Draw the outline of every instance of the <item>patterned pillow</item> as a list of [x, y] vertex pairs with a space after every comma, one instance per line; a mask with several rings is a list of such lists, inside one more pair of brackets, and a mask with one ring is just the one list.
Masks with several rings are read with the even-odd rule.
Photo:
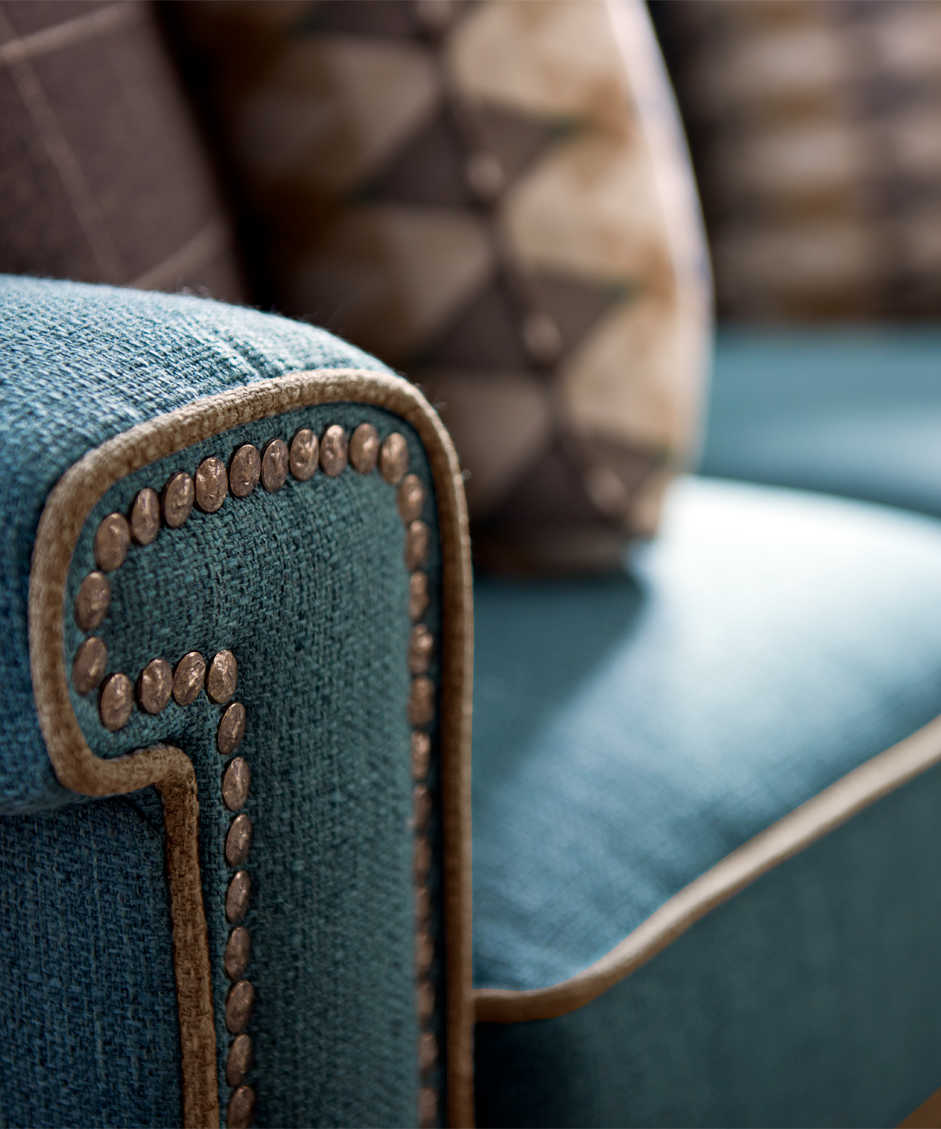
[[93, 0], [0, 0], [0, 273], [43, 275], [168, 291], [184, 286], [237, 302], [245, 295], [230, 229], [179, 78], [150, 5], [136, 0], [118, 4]]
[[941, 103], [938, 62], [941, 39], [941, 5], [903, 0], [821, 3], [816, 0], [766, 0], [763, 4], [733, 0], [658, 0], [651, 6], [690, 135], [712, 242], [719, 314], [728, 318], [791, 321], [937, 317], [941, 302]]
[[626, 537], [653, 532], [665, 483], [687, 456], [696, 431], [708, 321], [708, 277], [691, 180], [669, 93], [643, 7], [637, 0], [594, 2], [328, 2], [319, 3], [192, 3], [167, 7], [191, 52], [189, 73], [214, 111], [256, 232], [272, 300], [286, 312], [325, 324], [407, 372], [437, 403], [464, 461], [478, 559], [513, 569], [603, 567], [617, 559]]

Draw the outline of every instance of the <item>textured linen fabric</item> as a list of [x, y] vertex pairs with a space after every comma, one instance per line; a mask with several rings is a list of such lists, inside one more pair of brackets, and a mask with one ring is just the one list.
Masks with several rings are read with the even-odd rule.
[[[256, 1125], [401, 1125], [415, 1123], [417, 1098], [415, 971], [407, 650], [410, 628], [403, 531], [394, 486], [349, 468], [335, 479], [322, 474], [241, 500], [229, 497], [216, 515], [194, 511], [181, 529], [162, 529], [153, 545], [134, 548], [111, 578], [111, 608], [97, 632], [108, 646], [108, 672], [123, 671], [133, 679], [154, 656], [175, 664], [186, 651], [232, 649], [240, 665], [236, 698], [247, 707], [247, 733], [238, 751], [250, 764], [253, 844], [245, 867], [252, 878], [250, 979], [258, 995], [249, 1030], [255, 1050]], [[46, 493], [59, 474], [90, 446], [140, 420], [217, 390], [298, 368], [378, 364], [328, 335], [287, 321], [206, 302], [86, 287], [7, 280], [3, 292], [6, 373], [0, 417], [10, 490], [4, 495], [4, 595], [3, 784], [7, 810], [45, 805], [50, 837], [92, 802], [55, 807], [71, 798], [52, 780], [33, 714], [25, 642], [26, 585], [32, 534]], [[200, 859], [212, 968], [223, 1111], [229, 1092], [222, 1073], [230, 1038], [224, 1024], [227, 868], [223, 842], [233, 815], [223, 807], [215, 735], [221, 710], [204, 696], [185, 708], [172, 702], [154, 718], [136, 709], [125, 729], [109, 734], [100, 723], [95, 696], [72, 692], [74, 709], [92, 750], [105, 757], [164, 740], [184, 748], [195, 762], [200, 804]], [[395, 429], [407, 437], [411, 470], [424, 481], [432, 547], [427, 569], [432, 600], [424, 621], [438, 638], [439, 572], [432, 487], [421, 446], [409, 426], [383, 410], [342, 404], [303, 409], [231, 429], [117, 481], [92, 511], [79, 537], [67, 581], [67, 608], [93, 562], [92, 536], [102, 515], [128, 509], [135, 493], [213, 454], [227, 459], [241, 443], [291, 437], [300, 426], [374, 424], [382, 438]], [[80, 1101], [62, 1103], [36, 1119], [43, 1124], [175, 1124], [179, 1117], [179, 1051], [171, 966], [156, 968], [170, 996], [153, 1013], [154, 1031], [116, 1046], [112, 1069], [137, 1074], [141, 1054], [157, 1060], [136, 1091], [126, 1079], [96, 1114], [98, 1074], [89, 1075]], [[42, 1039], [95, 1040], [98, 1011], [136, 990], [139, 979], [124, 950], [136, 940], [117, 915], [83, 921], [90, 961], [116, 960], [98, 973], [104, 988], [83, 1013], [51, 1008], [30, 989], [5, 984], [38, 1007], [34, 1027], [19, 1031], [9, 1019], [0, 1038], [21, 1058], [41, 1056]], [[168, 952], [166, 881], [158, 861], [135, 859], [130, 838], [122, 847], [114, 897], [140, 901], [141, 922], [159, 922], [149, 954]], [[70, 851], [70, 864], [93, 904], [113, 847], [102, 818], [102, 835]], [[40, 892], [47, 879], [42, 854], [31, 861], [40, 891], [24, 908], [32, 932], [54, 934], [67, 907]], [[29, 1075], [10, 1072], [3, 1086], [9, 1124], [27, 1124]], [[37, 816], [6, 816], [3, 830], [24, 857]], [[150, 836], [162, 843], [162, 818], [150, 791], [123, 802], [149, 812]], [[67, 613], [64, 650], [70, 659], [84, 635]], [[54, 948], [44, 957], [47, 973], [65, 980], [64, 952]], [[0, 922], [0, 950], [19, 929], [17, 916]], [[445, 1000], [439, 966], [431, 976], [438, 1006]], [[438, 865], [432, 868], [432, 906], [439, 905]], [[432, 846], [437, 857], [441, 835], [432, 816]]]
[[941, 381], [941, 330], [933, 328], [898, 330], [872, 328], [868, 330], [817, 330], [768, 332], [728, 329], [719, 332], [702, 469], [705, 474], [825, 491], [905, 507], [941, 516]]
[[179, 1048], [168, 904], [165, 894], [163, 830], [159, 803], [154, 796], [143, 802], [119, 798], [26, 816], [0, 818], [0, 1064], [0, 1123], [4, 1126], [171, 1126], [181, 1124]]
[[[941, 526], [924, 517], [768, 488], [690, 480], [670, 497], [662, 538], [622, 576], [603, 583], [477, 582], [474, 803], [475, 984], [534, 989], [571, 977], [602, 956], [688, 882], [797, 805], [941, 713], [941, 621], [929, 611], [941, 596]], [[479, 1030], [477, 1087], [483, 1124], [836, 1124], [886, 1121], [915, 1107], [935, 1086], [941, 1026], [921, 1012], [934, 971], [941, 913], [929, 887], [934, 827], [921, 793], [939, 788], [937, 773], [867, 818], [880, 835], [825, 852], [814, 880], [807, 860], [777, 893], [743, 895], [715, 914], [739, 914], [730, 925], [704, 923], [596, 1005], [565, 1020]], [[907, 1022], [930, 1044], [909, 1057]], [[855, 1070], [858, 1088], [843, 1101], [838, 1086]], [[787, 892], [803, 881], [803, 903], [796, 905]], [[819, 1017], [825, 1053], [812, 1033]], [[798, 918], [783, 931], [784, 907]], [[779, 1059], [779, 1087], [767, 1080]], [[882, 1076], [862, 1078], [877, 1062]], [[893, 851], [879, 864], [886, 837]]]
[[191, 402], [198, 397], [299, 369], [350, 366], [382, 369], [379, 362], [325, 332], [281, 318], [193, 298], [0, 276], [0, 451], [5, 487], [0, 496], [0, 628], [6, 641], [0, 663], [0, 811], [28, 810], [67, 798], [54, 779], [38, 729], [32, 700], [26, 628], [29, 565], [35, 528], [49, 490], [66, 469], [92, 447], [138, 423]]
[[937, 896], [937, 814], [941, 796], [941, 770], [935, 768], [769, 874], [692, 928], [651, 961], [587, 1006], [553, 1020], [511, 1025], [484, 1024], [476, 1027], [477, 1124], [482, 1127], [543, 1126], [781, 1127], [805, 1126], [867, 1129], [896, 1126], [938, 1088], [941, 1023], [937, 1001], [941, 900]]
[[188, 286], [230, 301], [244, 299], [245, 292], [231, 223], [220, 200], [210, 164], [158, 22], [158, 5], [132, 0], [117, 4], [99, 0], [0, 0], [0, 161], [4, 172], [0, 198], [0, 272], [25, 273], [170, 290]]

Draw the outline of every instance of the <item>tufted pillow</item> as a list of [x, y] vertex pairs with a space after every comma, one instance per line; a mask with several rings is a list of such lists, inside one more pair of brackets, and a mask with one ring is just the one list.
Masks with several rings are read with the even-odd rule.
[[654, 532], [664, 486], [688, 456], [696, 431], [706, 337], [709, 285], [695, 198], [668, 88], [642, 5], [634, 0], [611, 3], [328, 2], [180, 4], [166, 9], [179, 41], [189, 45], [189, 75], [208, 105], [244, 194], [241, 202], [255, 230], [271, 299], [283, 310], [330, 326], [409, 374], [437, 404], [464, 461], [478, 558], [509, 568], [601, 567], [617, 559], [626, 537]]

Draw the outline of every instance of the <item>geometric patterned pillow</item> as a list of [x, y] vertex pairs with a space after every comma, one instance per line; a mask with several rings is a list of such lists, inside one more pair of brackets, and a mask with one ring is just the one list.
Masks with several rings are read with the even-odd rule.
[[282, 311], [324, 324], [402, 370], [436, 403], [463, 459], [477, 558], [508, 569], [604, 568], [618, 558], [627, 537], [654, 532], [664, 487], [695, 441], [708, 339], [708, 272], [688, 162], [656, 46], [641, 3], [492, 2], [250, 3], [168, 5], [177, 40], [189, 54], [189, 77], [214, 116], [273, 303]]

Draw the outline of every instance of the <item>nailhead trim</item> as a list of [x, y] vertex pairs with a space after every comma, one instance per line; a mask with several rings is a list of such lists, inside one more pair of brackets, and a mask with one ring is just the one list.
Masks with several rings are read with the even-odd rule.
[[[75, 607], [76, 621], [88, 633], [98, 626], [108, 612], [108, 599], [99, 597], [105, 608], [90, 610], [89, 592], [96, 585], [108, 595], [107, 580], [99, 570], [116, 571], [136, 545], [150, 544], [160, 531], [153, 517], [159, 499], [164, 524], [172, 529], [183, 527], [195, 509], [207, 515], [216, 512], [232, 497], [238, 502], [252, 494], [259, 481], [270, 494], [279, 490], [290, 475], [297, 482], [309, 481], [319, 469], [332, 478], [350, 469], [363, 476], [375, 471], [395, 489], [396, 507], [405, 529], [405, 563], [409, 571], [409, 613], [413, 626], [406, 660], [412, 679], [407, 714], [412, 731], [416, 1012], [421, 1023], [417, 1050], [419, 1089], [419, 1123], [423, 1128], [438, 1123], [438, 1097], [430, 1076], [438, 1063], [438, 1044], [433, 1028], [435, 993], [432, 972], [436, 957], [429, 885], [432, 856], [430, 830], [431, 803], [428, 783], [431, 739], [426, 731], [433, 723], [436, 711], [436, 685], [426, 675], [435, 640], [422, 620], [431, 602], [424, 570], [430, 541], [428, 526], [421, 520], [426, 491], [417, 475], [408, 474], [408, 449], [402, 434], [391, 432], [381, 444], [372, 424], [361, 424], [349, 440], [343, 427], [330, 425], [319, 438], [305, 427], [296, 432], [289, 445], [278, 436], [263, 445], [264, 456], [250, 443], [232, 451], [227, 464], [215, 456], [202, 460], [193, 476], [180, 470], [171, 473], [160, 494], [147, 486], [137, 493], [130, 509], [130, 523], [122, 514], [110, 513], [100, 523], [94, 538], [95, 568], [81, 584]], [[126, 726], [136, 705], [143, 711], [157, 715], [171, 701], [171, 691], [142, 693], [159, 670], [162, 684], [172, 687], [172, 697], [182, 707], [191, 704], [205, 689], [208, 698], [221, 707], [217, 729], [217, 751], [228, 759], [220, 780], [223, 804], [232, 811], [233, 796], [247, 803], [249, 764], [235, 754], [245, 732], [245, 706], [234, 700], [238, 666], [231, 651], [220, 651], [209, 664], [199, 652], [188, 651], [179, 658], [169, 679], [170, 664], [158, 657], [151, 660], [135, 681], [139, 689], [135, 704], [131, 680], [120, 671], [75, 686], [83, 694], [99, 686], [101, 723], [113, 732]], [[227, 1055], [226, 1079], [231, 1089], [227, 1108], [228, 1129], [248, 1129], [255, 1105], [255, 1090], [242, 1082], [253, 1056], [252, 1038], [246, 1032], [255, 998], [254, 984], [243, 977], [250, 953], [250, 932], [242, 924], [250, 897], [251, 875], [243, 868], [251, 849], [252, 821], [244, 811], [235, 812], [223, 845], [227, 864], [233, 872], [225, 895], [226, 918], [231, 926], [223, 965], [236, 976], [227, 995], [224, 1018], [232, 1038]], [[72, 670], [82, 671], [79, 654], [88, 654], [88, 639], [79, 647]], [[245, 776], [244, 788], [234, 790], [234, 773]], [[123, 709], [115, 710], [115, 689], [121, 690]]]

